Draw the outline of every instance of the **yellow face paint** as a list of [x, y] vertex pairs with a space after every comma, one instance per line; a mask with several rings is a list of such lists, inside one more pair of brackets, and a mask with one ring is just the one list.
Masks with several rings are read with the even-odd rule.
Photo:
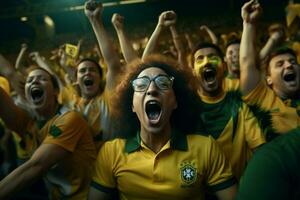
[[197, 76], [200, 76], [205, 66], [209, 65], [208, 64], [217, 70], [218, 68], [222, 68], [221, 67], [222, 62], [220, 57], [215, 55], [211, 55], [205, 56], [202, 58], [198, 58], [197, 53], [199, 52], [196, 52], [195, 56], [194, 67], [194, 71]]

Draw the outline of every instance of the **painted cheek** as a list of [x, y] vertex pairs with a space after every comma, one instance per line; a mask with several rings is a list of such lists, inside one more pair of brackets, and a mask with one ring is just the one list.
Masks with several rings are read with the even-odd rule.
[[208, 61], [207, 57], [206, 57], [202, 60], [196, 60], [194, 66], [194, 71], [196, 76], [199, 77], [200, 77], [203, 70], [205, 66], [206, 65], [210, 62]]

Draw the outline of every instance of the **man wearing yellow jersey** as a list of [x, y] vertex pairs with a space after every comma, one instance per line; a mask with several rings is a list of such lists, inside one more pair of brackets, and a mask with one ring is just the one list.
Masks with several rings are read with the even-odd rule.
[[195, 49], [193, 54], [194, 66], [194, 73], [197, 77], [200, 84], [200, 89], [198, 93], [200, 97], [200, 107], [201, 107], [199, 115], [208, 134], [214, 137], [221, 147], [232, 166], [235, 176], [239, 179], [245, 168], [250, 156], [254, 149], [265, 143], [264, 137], [257, 120], [246, 104], [242, 101], [238, 86], [238, 80], [231, 80], [237, 82], [230, 87], [225, 88], [224, 73], [226, 65], [222, 60], [222, 53], [219, 47], [213, 44], [207, 43], [200, 43]]
[[296, 54], [291, 49], [283, 48], [275, 50], [270, 56], [269, 60], [267, 61], [266, 78], [266, 82], [262, 76], [258, 66], [255, 43], [256, 31], [256, 24], [262, 10], [260, 6], [257, 2], [252, 0], [245, 4], [242, 9], [243, 29], [240, 52], [240, 60], [241, 72], [240, 76], [241, 84], [241, 89], [245, 102], [253, 108], [252, 110], [257, 113], [263, 123], [264, 128], [267, 134], [267, 140], [273, 139], [276, 135], [284, 133], [299, 126], [300, 122], [298, 105], [300, 86], [300, 68], [298, 64]]
[[204, 199], [205, 191], [209, 190], [215, 193], [220, 200], [233, 199], [235, 195], [235, 182], [228, 162], [212, 138], [198, 134], [194, 134], [198, 113], [195, 106], [198, 98], [196, 92], [197, 85], [191, 72], [188, 68], [182, 68], [176, 63], [166, 60], [161, 57], [151, 57], [132, 63], [117, 87], [115, 97], [112, 101], [113, 111], [122, 123], [120, 127], [123, 133], [120, 137], [104, 144], [99, 152], [91, 190], [88, 199], [107, 199], [118, 192], [120, 199]]
[[69, 111], [57, 103], [58, 85], [55, 79], [46, 71], [40, 68], [36, 68], [31, 71], [26, 79], [25, 90], [26, 99], [30, 105], [31, 113], [29, 113], [15, 105], [10, 97], [0, 88], [0, 116], [6, 124], [8, 128], [31, 140], [28, 151], [32, 153], [31, 158], [8, 175], [0, 183], [0, 199], [7, 199], [17, 193], [18, 191], [31, 184], [40, 177], [44, 175], [46, 180], [49, 184], [49, 199], [60, 199], [64, 198], [73, 199], [84, 199], [87, 195], [88, 187], [90, 182], [92, 169], [96, 155], [95, 147], [86, 122], [79, 114], [73, 111]]

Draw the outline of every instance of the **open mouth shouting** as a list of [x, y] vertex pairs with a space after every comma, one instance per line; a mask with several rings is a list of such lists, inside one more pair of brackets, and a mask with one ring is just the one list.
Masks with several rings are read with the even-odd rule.
[[292, 70], [290, 70], [288, 71], [283, 74], [283, 78], [284, 82], [292, 86], [297, 84], [297, 74]]
[[206, 67], [203, 69], [202, 76], [203, 74], [203, 79], [209, 84], [207, 85], [211, 85], [214, 84], [217, 80], [217, 72], [215, 68], [211, 67]]
[[42, 88], [34, 86], [34, 88], [33, 86], [30, 90], [31, 99], [33, 103], [34, 104], [38, 105], [42, 103], [44, 99], [44, 90]]
[[89, 78], [84, 79], [83, 83], [85, 87], [89, 88], [93, 86], [94, 84], [94, 80], [92, 78], [88, 77]]
[[162, 112], [162, 108], [160, 102], [159, 102], [156, 100], [148, 100], [150, 101], [146, 102], [145, 110], [150, 124], [155, 125], [159, 123], [161, 118]]

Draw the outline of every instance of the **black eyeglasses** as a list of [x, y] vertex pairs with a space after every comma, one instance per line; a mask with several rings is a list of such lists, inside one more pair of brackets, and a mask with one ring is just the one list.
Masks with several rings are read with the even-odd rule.
[[132, 86], [135, 92], [143, 92], [147, 90], [152, 81], [154, 81], [155, 85], [161, 90], [167, 90], [171, 88], [172, 88], [174, 77], [170, 77], [166, 75], [157, 75], [156, 77], [152, 78], [145, 76], [137, 78], [131, 81]]

